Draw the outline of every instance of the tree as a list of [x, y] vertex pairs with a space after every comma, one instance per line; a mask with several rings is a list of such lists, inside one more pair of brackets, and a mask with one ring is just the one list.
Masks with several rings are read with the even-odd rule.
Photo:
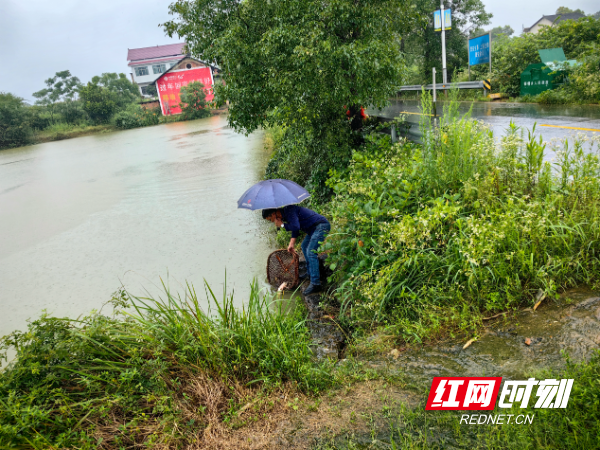
[[[167, 34], [185, 39], [189, 52], [203, 60], [212, 62], [222, 69], [224, 84], [215, 86], [216, 103], [230, 100], [228, 123], [237, 130], [248, 134], [260, 127], [282, 126], [310, 140], [311, 144], [305, 148], [311, 155], [311, 180], [303, 180], [316, 187], [323, 187], [327, 172], [337, 160], [348, 160], [351, 146], [355, 146], [361, 133], [354, 125], [361, 105], [384, 106], [401, 82], [405, 66], [400, 47], [402, 33], [422, 21], [408, 0], [290, 0], [285, 2], [265, 0], [176, 0], [170, 7], [170, 13], [177, 18], [164, 24]], [[350, 121], [346, 115], [347, 109], [351, 111]]]
[[112, 99], [119, 109], [141, 99], [141, 95], [138, 86], [129, 80], [124, 73], [104, 73], [100, 76], [94, 76], [91, 81], [92, 83], [105, 88], [112, 94]]
[[157, 97], [158, 95], [157, 89], [155, 84], [150, 84], [146, 86], [146, 94], [152, 97]]
[[186, 119], [196, 119], [206, 117], [211, 115], [206, 102], [206, 94], [203, 84], [197, 81], [195, 81], [181, 88], [180, 92], [181, 100], [180, 106], [183, 114]]
[[584, 11], [580, 9], [578, 9], [574, 10], [564, 6], [562, 6], [558, 8], [557, 7], [556, 14], [579, 13], [583, 15], [585, 15]]
[[27, 119], [27, 112], [22, 98], [17, 97], [9, 93], [4, 93], [0, 92], [0, 148], [16, 147], [24, 145], [28, 142], [31, 131]]
[[116, 95], [107, 88], [93, 82], [89, 82], [86, 86], [79, 88], [80, 96], [83, 103], [83, 108], [87, 113], [92, 121], [96, 123], [105, 123], [109, 121], [112, 115], [117, 109], [117, 105], [113, 98]]
[[500, 35], [502, 35], [508, 37], [512, 36], [514, 33], [514, 31], [511, 26], [507, 25], [503, 26], [498, 26], [491, 29], [490, 31], [492, 35], [492, 41], [494, 41], [500, 37]]
[[[492, 57], [492, 63], [493, 71], [492, 82], [494, 89], [512, 96], [520, 96], [520, 75], [529, 64], [541, 62], [538, 52], [539, 49], [563, 47], [567, 59], [580, 59], [584, 55], [591, 54], [590, 45], [596, 43], [600, 32], [600, 21], [587, 17], [576, 21], [570, 20], [560, 22], [557, 26], [549, 27], [543, 27], [539, 33], [526, 33], [514, 38], [499, 40], [494, 46]], [[597, 74], [597, 65], [594, 69]]]
[[[482, 0], [444, 0], [444, 8], [452, 10], [452, 29], [446, 32], [446, 55], [448, 80], [451, 81], [453, 74], [467, 66], [468, 59], [467, 46], [468, 29], [477, 29], [481, 30], [483, 26], [489, 24], [492, 14], [486, 12]], [[440, 0], [416, 0], [416, 7], [420, 14], [430, 19], [429, 26], [422, 28], [415, 26], [406, 43], [407, 52], [413, 56], [414, 60], [420, 67], [421, 78], [420, 82], [431, 83], [432, 67], [436, 68], [438, 82], [442, 82], [442, 52], [440, 32], [436, 32], [433, 27], [433, 11], [440, 9]]]
[[57, 104], [62, 102], [66, 104], [67, 115], [70, 108], [75, 107], [72, 103], [76, 97], [77, 92], [81, 84], [80, 80], [76, 77], [72, 76], [69, 70], [57, 72], [54, 77], [45, 80], [46, 88], [31, 94], [37, 99], [36, 104], [45, 106], [50, 114], [50, 120], [54, 122]]

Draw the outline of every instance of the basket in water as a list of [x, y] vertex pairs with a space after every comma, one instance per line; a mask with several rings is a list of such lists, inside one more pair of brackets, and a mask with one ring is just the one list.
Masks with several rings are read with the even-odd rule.
[[267, 278], [269, 283], [273, 286], [277, 288], [283, 283], [287, 283], [285, 289], [294, 289], [298, 284], [299, 279], [298, 268], [298, 255], [295, 253], [291, 253], [285, 249], [281, 249], [273, 252], [268, 256], [267, 267]]

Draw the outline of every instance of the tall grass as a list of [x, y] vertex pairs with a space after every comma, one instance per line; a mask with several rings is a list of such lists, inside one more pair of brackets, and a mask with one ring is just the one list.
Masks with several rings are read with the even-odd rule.
[[313, 362], [303, 311], [297, 307], [286, 313], [253, 283], [249, 303], [243, 309], [235, 309], [232, 297], [223, 292], [221, 299], [206, 285], [210, 309], [203, 309], [193, 287], [189, 286], [185, 296], [174, 295], [166, 289], [162, 299], [136, 298], [124, 292], [114, 300], [122, 307], [122, 316], [108, 317], [97, 313], [79, 320], [44, 316], [32, 322], [26, 332], [14, 332], [1, 340], [2, 350], [15, 349], [18, 357], [0, 374], [0, 448], [125, 448], [154, 445], [175, 446], [202, 440], [204, 428], [218, 426], [237, 414], [248, 396], [282, 390], [317, 391], [331, 383], [330, 366]]
[[[537, 295], [554, 296], [563, 289], [582, 284], [600, 286], [600, 151], [598, 142], [581, 137], [546, 144], [533, 130], [524, 130], [512, 123], [504, 136], [498, 140], [483, 124], [459, 115], [456, 101], [445, 104], [445, 113], [436, 129], [428, 119], [421, 123], [425, 143], [419, 146], [408, 143], [391, 144], [387, 138], [372, 136], [369, 144], [355, 153], [349, 168], [332, 173], [329, 185], [337, 192], [331, 206], [334, 225], [328, 244], [331, 264], [337, 269], [338, 297], [353, 321], [364, 320], [368, 323], [385, 323], [393, 327], [407, 340], [420, 340], [446, 332], [476, 333], [482, 318], [504, 310], [533, 304]], [[422, 107], [426, 113], [430, 105], [425, 101]], [[553, 152], [554, 160], [549, 162], [549, 149]]]

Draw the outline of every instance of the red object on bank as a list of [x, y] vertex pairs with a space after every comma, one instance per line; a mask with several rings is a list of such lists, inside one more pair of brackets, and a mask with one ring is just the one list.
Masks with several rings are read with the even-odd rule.
[[[368, 118], [368, 116], [364, 108], [361, 107], [359, 112], [361, 117], [363, 120], [367, 118]], [[351, 115], [351, 113], [349, 109], [346, 112], [346, 114], [349, 118]], [[346, 108], [346, 106], [343, 107]]]
[[173, 115], [182, 113], [179, 104], [181, 102], [180, 93], [181, 88], [192, 82], [197, 81], [201, 82], [204, 86], [207, 102], [212, 101], [214, 97], [213, 90], [213, 81], [212, 72], [210, 67], [204, 67], [200, 68], [185, 69], [174, 71], [168, 71], [156, 81], [157, 89], [163, 115]]
[[493, 410], [495, 406], [502, 379], [502, 377], [434, 377], [426, 406], [426, 410]]

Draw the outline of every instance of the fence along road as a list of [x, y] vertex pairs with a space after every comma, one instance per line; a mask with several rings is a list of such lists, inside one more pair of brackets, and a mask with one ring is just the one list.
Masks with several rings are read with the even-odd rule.
[[[590, 138], [600, 139], [600, 107], [589, 105], [543, 105], [527, 103], [491, 102], [460, 102], [459, 113], [466, 114], [472, 106], [471, 117], [487, 124], [497, 137], [505, 134], [511, 120], [517, 125], [525, 129], [532, 129], [536, 123], [536, 134], [541, 134], [545, 140], [569, 138], [581, 133]], [[389, 120], [404, 114], [411, 125], [413, 135], [418, 140], [418, 128], [419, 118], [421, 114], [419, 100], [391, 100], [390, 106], [381, 110], [371, 108], [367, 110], [370, 115], [380, 117], [384, 120]], [[443, 102], [437, 101], [437, 115], [443, 115]]]

